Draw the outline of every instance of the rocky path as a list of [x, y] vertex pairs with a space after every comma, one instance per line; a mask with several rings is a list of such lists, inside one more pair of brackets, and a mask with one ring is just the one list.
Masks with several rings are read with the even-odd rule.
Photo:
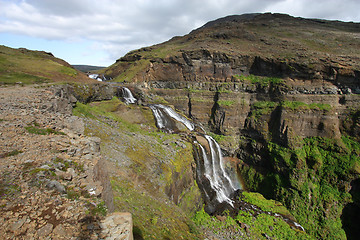
[[112, 233], [104, 225], [104, 216], [107, 210], [101, 198], [102, 186], [99, 181], [94, 180], [94, 167], [101, 158], [100, 151], [100, 142], [98, 138], [84, 136], [84, 125], [81, 119], [71, 115], [71, 107], [72, 101], [63, 97], [61, 93], [57, 92], [55, 87], [45, 86], [33, 87], [23, 86], [0, 88], [0, 233], [1, 239], [105, 239]]

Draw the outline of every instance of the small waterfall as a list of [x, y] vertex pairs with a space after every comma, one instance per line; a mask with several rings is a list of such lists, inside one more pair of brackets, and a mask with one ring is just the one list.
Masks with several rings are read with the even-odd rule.
[[131, 92], [128, 88], [124, 87], [122, 87], [123, 99], [124, 97], [125, 103], [129, 104], [133, 104], [136, 103], [137, 99], [133, 97], [132, 93]]
[[103, 79], [98, 75], [100, 74], [91, 74], [89, 75], [88, 76], [88, 77], [94, 79], [98, 81], [103, 81]]
[[[197, 174], [203, 188], [207, 203], [214, 205], [225, 202], [233, 206], [233, 201], [229, 198], [236, 190], [241, 188], [238, 182], [234, 183], [230, 176], [226, 173], [222, 153], [219, 144], [210, 136], [197, 133], [203, 137], [204, 141], [200, 142], [195, 141], [195, 144], [199, 147], [201, 154], [200, 153], [202, 161], [198, 163]], [[189, 131], [194, 131], [195, 127], [194, 123], [190, 121], [176, 112], [170, 107], [159, 104], [150, 105], [150, 107], [156, 120], [157, 127], [162, 130], [172, 133], [179, 130], [176, 123], [182, 123]]]
[[152, 104], [154, 105], [150, 105], [151, 111], [152, 110], [156, 120], [157, 126], [158, 128], [166, 131], [172, 133], [178, 130], [176, 126], [176, 122], [172, 121], [174, 120], [181, 123], [188, 129], [191, 131], [193, 131], [195, 127], [194, 124], [183, 116], [179, 114], [170, 107], [159, 104]]

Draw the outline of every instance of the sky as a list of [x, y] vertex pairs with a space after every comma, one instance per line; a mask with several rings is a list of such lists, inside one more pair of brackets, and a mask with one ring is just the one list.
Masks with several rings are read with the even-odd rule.
[[288, 14], [298, 17], [360, 22], [360, 0], [0, 0], [0, 45], [16, 48], [24, 47], [33, 50], [40, 50], [50, 52], [72, 64], [80, 64], [100, 66], [109, 66], [129, 51], [163, 42], [168, 40], [175, 36], [182, 36], [210, 21], [230, 15], [238, 15], [246, 13], [262, 13], [267, 12]]

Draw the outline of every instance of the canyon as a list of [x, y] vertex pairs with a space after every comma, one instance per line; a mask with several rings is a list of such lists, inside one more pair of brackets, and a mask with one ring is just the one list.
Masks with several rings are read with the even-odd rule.
[[267, 13], [230, 16], [210, 22], [182, 37], [175, 37], [166, 42], [130, 52], [111, 66], [102, 71], [104, 75], [112, 78], [114, 82], [124, 82], [143, 102], [154, 101], [172, 106], [194, 121], [201, 124], [205, 130], [215, 135], [227, 158], [236, 159], [236, 167], [243, 179], [248, 190], [260, 192], [265, 196], [282, 202], [311, 235], [317, 238], [351, 239], [356, 231], [347, 219], [346, 210], [351, 205], [354, 211], [358, 211], [357, 183], [358, 173], [359, 109], [360, 80], [358, 63], [359, 53], [359, 24], [324, 20], [295, 18], [288, 15]]
[[[126, 220], [126, 227], [131, 222], [134, 239], [354, 239], [359, 233], [357, 226], [360, 214], [359, 182], [360, 170], [360, 24], [326, 20], [297, 18], [282, 14], [265, 13], [230, 16], [212, 21], [182, 37], [175, 37], [166, 42], [130, 52], [110, 66], [97, 72], [104, 81], [83, 80], [83, 75], [70, 71], [63, 79], [79, 77], [85, 83], [43, 84], [32, 86], [4, 86], [1, 101], [2, 107], [0, 124], [7, 130], [0, 135], [7, 145], [1, 154], [1, 174], [20, 175], [19, 188], [12, 188], [8, 178], [2, 179], [1, 191], [10, 195], [1, 199], [1, 213], [7, 220], [5, 234], [22, 236], [26, 231], [36, 236], [44, 235], [44, 231], [57, 237], [59, 226], [68, 230], [76, 237], [111, 237], [115, 230], [105, 226], [114, 226], [112, 213], [131, 212], [132, 220]], [[27, 218], [24, 210], [18, 211], [17, 206], [31, 207], [27, 200], [13, 202], [9, 201], [20, 196], [23, 189], [29, 193], [33, 188], [36, 201], [45, 202], [46, 198], [38, 197], [42, 191], [51, 196], [51, 201], [59, 203], [50, 217], [54, 222], [46, 224], [45, 214], [37, 216], [39, 223], [31, 230], [32, 217]], [[27, 127], [52, 129], [47, 138], [52, 144], [46, 154], [25, 169], [24, 160], [36, 159], [25, 139], [36, 139], [36, 133], [29, 133]], [[71, 203], [74, 207], [74, 226], [60, 217]], [[52, 167], [57, 157], [72, 163], [66, 168]], [[107, 214], [84, 214], [94, 209], [93, 202], [97, 211], [106, 204]], [[10, 139], [24, 138], [16, 149]], [[90, 197], [95, 185], [102, 192]], [[76, 167], [75, 162], [83, 164], [86, 174]], [[24, 182], [35, 179], [38, 184], [27, 186]], [[10, 212], [20, 213], [16, 220], [8, 216]], [[20, 97], [11, 105], [11, 93]], [[65, 187], [64, 192], [55, 189], [59, 184]], [[9, 153], [16, 150], [22, 151], [13, 156]], [[77, 173], [72, 175], [68, 171], [69, 167]], [[31, 98], [40, 100], [32, 104]], [[58, 215], [62, 222], [54, 221]], [[10, 115], [11, 111], [22, 113]], [[46, 163], [50, 169], [43, 170]]]

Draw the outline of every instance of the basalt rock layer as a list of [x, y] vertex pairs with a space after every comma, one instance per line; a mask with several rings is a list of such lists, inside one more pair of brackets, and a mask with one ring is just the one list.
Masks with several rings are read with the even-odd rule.
[[352, 187], [359, 177], [359, 142], [360, 122], [359, 118], [360, 84], [360, 24], [321, 20], [296, 18], [287, 15], [267, 13], [225, 17], [211, 22], [183, 37], [176, 37], [164, 43], [130, 52], [102, 72], [116, 81], [132, 82], [134, 91], [142, 101], [166, 103], [173, 106], [213, 133], [228, 156], [239, 158], [238, 171], [242, 173], [248, 189], [259, 191], [266, 196], [282, 201], [291, 211], [309, 233], [316, 238], [327, 238], [333, 235], [340, 239], [351, 238], [356, 230], [346, 218], [350, 205], [357, 205], [357, 187]]

